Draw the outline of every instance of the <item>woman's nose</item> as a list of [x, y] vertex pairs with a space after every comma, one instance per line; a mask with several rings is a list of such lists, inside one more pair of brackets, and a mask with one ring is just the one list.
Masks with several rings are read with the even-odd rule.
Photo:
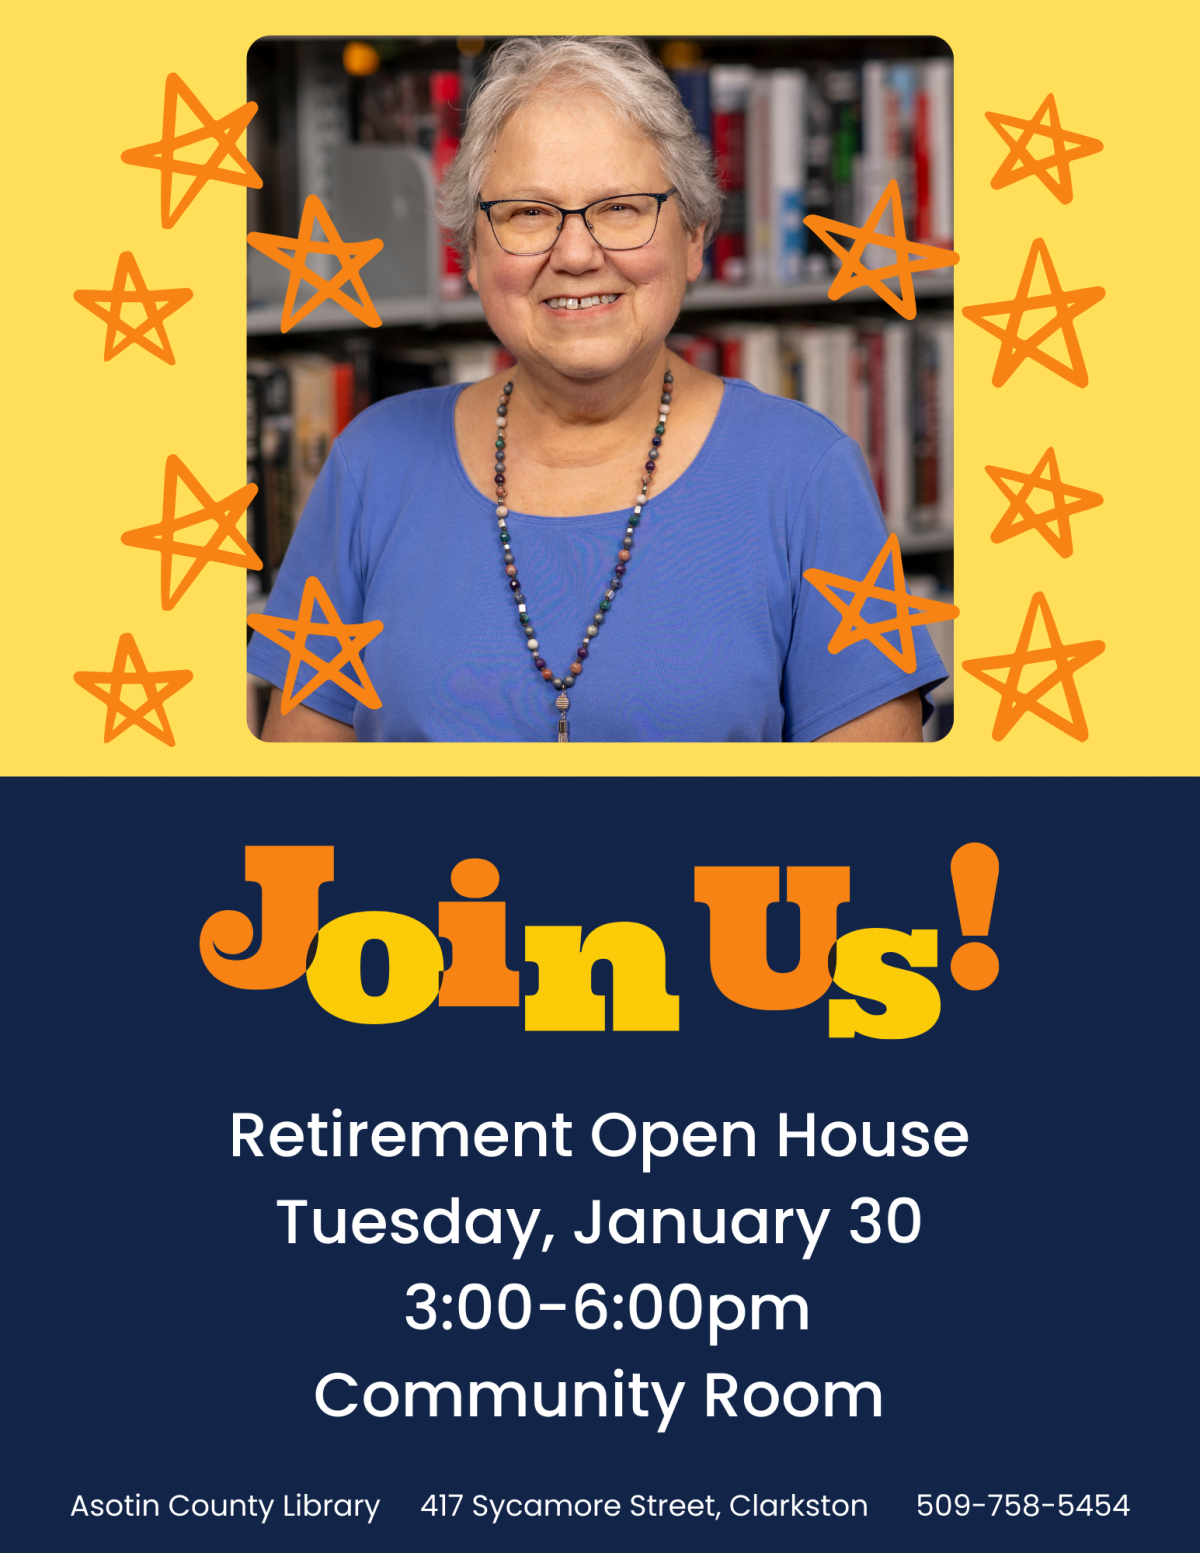
[[566, 216], [553, 250], [559, 263], [572, 268], [579, 266], [590, 267], [598, 262], [603, 262], [603, 251], [591, 233], [582, 214], [572, 213]]

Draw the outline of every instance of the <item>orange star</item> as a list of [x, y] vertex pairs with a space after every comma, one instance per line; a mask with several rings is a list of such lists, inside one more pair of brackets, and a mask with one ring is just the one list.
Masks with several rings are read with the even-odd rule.
[[[1062, 130], [1053, 94], [1049, 94], [1031, 119], [1026, 120], [987, 111], [985, 116], [1009, 147], [1009, 153], [991, 181], [991, 188], [1001, 189], [1034, 174], [1062, 204], [1071, 203], [1073, 196], [1069, 163], [1074, 160], [1097, 153], [1103, 149], [1103, 143], [1097, 139]], [[1054, 153], [1040, 159], [1029, 153], [1029, 144], [1034, 135], [1052, 139]], [[1008, 132], [1010, 128], [1022, 130], [1018, 139]], [[1057, 179], [1051, 175], [1051, 169], [1057, 169]]]
[[[319, 578], [308, 577], [304, 587], [297, 621], [253, 613], [248, 618], [248, 624], [270, 641], [290, 652], [282, 695], [281, 714], [285, 715], [323, 683], [334, 683], [370, 709], [379, 709], [382, 704], [363, 666], [359, 653], [384, 630], [382, 621], [358, 624], [343, 624]], [[325, 661], [306, 646], [308, 636], [337, 637], [341, 650], [333, 660]], [[317, 671], [298, 693], [292, 694], [301, 662]], [[314, 603], [319, 605], [327, 624], [313, 624]], [[361, 683], [353, 681], [340, 671], [346, 664], [353, 668]]]
[[[163, 228], [173, 227], [207, 182], [214, 180], [257, 189], [262, 187], [262, 180], [236, 145], [257, 108], [257, 104], [248, 102], [220, 119], [214, 119], [178, 75], [171, 72], [166, 78], [162, 137], [159, 141], [125, 150], [120, 157], [124, 163], [158, 170], [161, 174], [161, 219]], [[177, 149], [211, 139], [216, 140], [216, 148], [204, 164], [177, 159], [173, 154]], [[177, 135], [175, 129], [180, 96], [201, 124], [201, 128]], [[190, 174], [193, 180], [172, 212], [171, 205], [173, 175], [177, 173]], [[238, 165], [230, 169], [222, 165], [228, 156]]]
[[[281, 332], [286, 332], [327, 299], [332, 299], [369, 327], [380, 327], [382, 322], [363, 284], [360, 273], [362, 266], [381, 251], [384, 245], [380, 238], [351, 244], [342, 240], [319, 198], [311, 194], [305, 201], [298, 239], [251, 232], [246, 239], [250, 245], [290, 271], [290, 278], [282, 310]], [[304, 261], [311, 254], [336, 254], [342, 268], [329, 280], [310, 269]], [[293, 312], [301, 278], [316, 288], [312, 296]], [[347, 279], [357, 292], [357, 302], [341, 289]], [[326, 234], [326, 240], [315, 239], [312, 232], [317, 223]]]
[[[810, 214], [804, 222], [843, 262], [828, 291], [829, 300], [836, 301], [857, 288], [866, 285], [903, 317], [910, 320], [916, 318], [916, 302], [912, 279], [914, 273], [956, 264], [960, 256], [953, 251], [907, 240], [898, 183], [892, 179], [862, 228]], [[896, 253], [896, 263], [870, 269], [863, 262], [864, 249], [869, 245], [889, 247]], [[879, 232], [877, 227], [885, 209], [890, 204], [894, 236]], [[831, 233], [856, 239], [849, 249], [843, 248]], [[900, 279], [900, 297], [884, 282], [890, 279]]]
[[[1039, 531], [1060, 556], [1067, 558], [1074, 552], [1070, 526], [1071, 516], [1101, 505], [1104, 498], [1099, 494], [1061, 482], [1054, 449], [1049, 447], [1031, 474], [985, 465], [985, 470], [1009, 501], [1009, 507], [991, 534], [993, 543], [1000, 543], [1030, 529]], [[1028, 500], [1035, 489], [1052, 492], [1053, 506], [1040, 512], [1034, 512]], [[1014, 491], [1008, 482], [1021, 482], [1020, 490]]]
[[[1063, 645], [1044, 594], [1034, 593], [1016, 648], [1012, 654], [963, 661], [962, 669], [1000, 693], [1001, 699], [992, 735], [995, 740], [1002, 740], [1027, 711], [1082, 742], [1088, 738], [1088, 730], [1074, 680], [1074, 673], [1105, 650], [1105, 643], [1099, 640]], [[1054, 663], [1054, 668], [1027, 692], [1020, 689], [1021, 673], [1026, 664]], [[1041, 704], [1041, 698], [1061, 683], [1070, 714], [1070, 722], [1057, 712]], [[1031, 650], [1029, 645], [1040, 614], [1050, 643], [1047, 647]], [[1003, 682], [985, 671], [1004, 667], [1009, 670]]]
[[[194, 296], [190, 289], [180, 288], [151, 291], [147, 288], [132, 254], [124, 251], [119, 256], [112, 289], [105, 291], [79, 290], [74, 293], [75, 300], [108, 325], [103, 360], [108, 361], [134, 343], [172, 366], [175, 360], [162, 322]], [[135, 326], [126, 323], [121, 316], [124, 305], [136, 305], [144, 309], [146, 317]], [[147, 337], [151, 328], [158, 335], [157, 345]], [[132, 280], [132, 291], [126, 288], [126, 280]], [[119, 332], [125, 336], [117, 344]]]
[[[1000, 340], [1001, 346], [992, 380], [993, 386], [1003, 386], [1024, 359], [1030, 358], [1077, 386], [1087, 387], [1088, 377], [1074, 327], [1075, 317], [1093, 306], [1106, 295], [1103, 287], [1093, 287], [1067, 291], [1061, 288], [1044, 240], [1037, 238], [1032, 244], [1018, 288], [1017, 296], [1013, 300], [963, 307], [963, 315]], [[1018, 331], [1025, 311], [1044, 310], [1054, 308], [1054, 317], [1024, 340]], [[1069, 366], [1045, 353], [1039, 347], [1061, 328], [1069, 359]], [[1048, 291], [1031, 296], [1030, 291], [1039, 257], [1044, 269]], [[1008, 322], [1003, 328], [989, 321], [992, 315], [1008, 314]]]
[[[818, 569], [806, 570], [803, 575], [839, 613], [842, 617], [827, 650], [833, 655], [859, 641], [868, 640], [905, 673], [916, 673], [917, 662], [913, 631], [916, 626], [954, 618], [960, 613], [957, 607], [906, 593], [898, 537], [891, 533], [863, 581], [850, 579]], [[874, 622], [866, 621], [861, 613], [868, 598], [894, 604], [896, 612], [892, 618]], [[890, 559], [894, 587], [888, 589], [878, 585], [878, 577]], [[897, 633], [900, 643], [899, 650], [886, 640], [886, 634]], [[849, 591], [853, 595], [849, 603], [839, 597], [835, 589]]]
[[[164, 611], [173, 608], [208, 562], [214, 561], [247, 569], [261, 570], [263, 563], [236, 527], [257, 492], [258, 486], [249, 483], [220, 501], [214, 501], [177, 456], [168, 455], [164, 475], [163, 515], [161, 523], [128, 531], [121, 536], [124, 545], [161, 551], [161, 600]], [[174, 538], [178, 531], [208, 521], [214, 521], [217, 527], [203, 545], [180, 543]], [[180, 478], [201, 504], [200, 509], [179, 517], [175, 515]], [[174, 555], [194, 558], [174, 593], [171, 586]], [[225, 538], [231, 539], [238, 548], [234, 551], [223, 549]]]
[[[74, 676], [75, 682], [107, 705], [104, 742], [108, 743], [134, 725], [171, 747], [175, 743], [163, 702], [193, 680], [190, 670], [148, 671], [132, 634], [125, 633], [120, 636], [111, 671], [79, 671]], [[138, 683], [146, 693], [146, 699], [135, 709], [122, 700], [123, 687]], [[124, 720], [118, 723], [118, 714], [124, 714]], [[157, 722], [150, 721], [151, 716], [157, 717]], [[126, 669], [127, 661], [133, 666]]]

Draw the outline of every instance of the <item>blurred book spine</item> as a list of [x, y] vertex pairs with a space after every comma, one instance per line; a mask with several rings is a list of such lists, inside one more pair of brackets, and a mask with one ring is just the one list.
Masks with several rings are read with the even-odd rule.
[[[458, 149], [461, 136], [461, 76], [459, 71], [433, 71], [430, 76], [430, 101], [436, 120], [432, 152], [433, 174], [435, 186], [439, 185]], [[452, 244], [443, 240], [441, 247], [440, 294], [443, 300], [455, 300], [466, 294], [466, 282], [458, 252]]]
[[[712, 155], [713, 139], [710, 70], [707, 65], [678, 68], [671, 73], [673, 79], [698, 135]], [[711, 248], [706, 248], [699, 280], [712, 279], [714, 259]]]
[[249, 587], [268, 588], [285, 550], [293, 525], [291, 454], [292, 423], [290, 373], [280, 361], [263, 358], [250, 358], [247, 363], [247, 443], [248, 481], [260, 487], [248, 514], [248, 539], [263, 563], [263, 573], [248, 572]]
[[747, 248], [746, 141], [747, 109], [754, 71], [749, 66], [713, 66], [710, 80], [712, 140], [716, 176], [724, 198], [720, 225], [712, 247], [713, 278], [723, 283], [740, 284], [747, 279]]

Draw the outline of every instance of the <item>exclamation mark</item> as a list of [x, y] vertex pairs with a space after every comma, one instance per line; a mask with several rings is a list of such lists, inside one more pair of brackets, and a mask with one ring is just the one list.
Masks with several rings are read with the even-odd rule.
[[[988, 934], [998, 878], [999, 861], [994, 851], [984, 843], [966, 843], [955, 852], [950, 865], [961, 930], [964, 935], [984, 936]], [[991, 985], [999, 973], [999, 959], [989, 944], [969, 941], [961, 945], [952, 957], [950, 968], [953, 979], [966, 990], [982, 990]]]

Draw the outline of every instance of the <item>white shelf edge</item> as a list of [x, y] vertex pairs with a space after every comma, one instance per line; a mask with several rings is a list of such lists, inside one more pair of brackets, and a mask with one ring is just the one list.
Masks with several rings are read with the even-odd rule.
[[[790, 286], [724, 285], [716, 282], [699, 285], [685, 297], [681, 308], [685, 312], [807, 305], [829, 305], [828, 281], [809, 281]], [[484, 322], [483, 310], [476, 296], [450, 301], [424, 296], [374, 299], [383, 326], [411, 324], [434, 328], [445, 323]], [[296, 324], [289, 333], [357, 331], [366, 327], [334, 303], [327, 302]], [[260, 303], [247, 308], [247, 334], [257, 336], [280, 334], [281, 303]], [[934, 276], [916, 276], [913, 287], [918, 300], [953, 296], [953, 279]], [[851, 306], [873, 299], [869, 288], [863, 286], [832, 306]]]

